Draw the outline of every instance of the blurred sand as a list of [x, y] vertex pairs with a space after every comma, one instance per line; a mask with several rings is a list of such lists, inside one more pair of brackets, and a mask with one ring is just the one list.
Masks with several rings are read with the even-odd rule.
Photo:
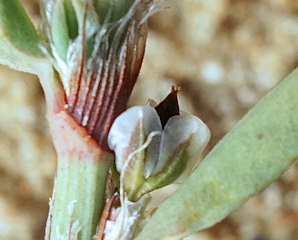
[[[144, 104], [149, 97], [159, 102], [169, 91], [171, 85], [176, 84], [182, 87], [180, 99], [182, 109], [200, 116], [210, 127], [213, 135], [209, 149], [228, 131], [236, 124], [239, 120], [264, 94], [297, 66], [298, 60], [298, 1], [294, 0], [237, 0], [172, 0], [167, 2], [168, 9], [154, 16], [150, 22], [150, 31], [145, 59], [140, 78], [131, 100], [131, 105]], [[35, 240], [42, 239], [47, 212], [47, 201], [51, 194], [55, 167], [55, 154], [52, 146], [45, 114], [45, 105], [41, 88], [36, 78], [28, 74], [19, 73], [0, 65], [0, 226], [0, 239], [13, 240]], [[278, 181], [274, 183], [262, 193], [248, 201], [245, 205], [225, 220], [213, 227], [189, 238], [199, 240], [296, 240], [298, 235], [298, 165], [296, 164]], [[38, 6], [35, 1], [23, 0], [34, 21], [38, 23]]]

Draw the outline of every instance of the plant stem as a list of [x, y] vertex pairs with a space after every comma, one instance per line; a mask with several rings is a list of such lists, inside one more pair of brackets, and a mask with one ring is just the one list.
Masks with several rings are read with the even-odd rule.
[[104, 197], [105, 193], [108, 170], [113, 158], [113, 154], [102, 150], [92, 138], [86, 133], [85, 129], [77, 124], [66, 112], [62, 110], [58, 113], [48, 115], [54, 142], [58, 157], [58, 163], [53, 196], [51, 201], [45, 240], [92, 240], [96, 232], [96, 228], [100, 218], [105, 201]]
[[73, 159], [59, 159], [52, 204], [50, 214], [50, 230], [49, 239], [69, 239], [73, 240], [78, 238], [82, 240], [91, 240], [95, 233], [96, 229], [101, 213], [104, 201], [104, 194], [107, 172], [109, 166], [108, 162], [100, 161], [95, 162]]

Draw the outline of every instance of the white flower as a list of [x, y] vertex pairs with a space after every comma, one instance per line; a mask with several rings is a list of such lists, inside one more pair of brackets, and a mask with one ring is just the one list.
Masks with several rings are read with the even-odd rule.
[[210, 138], [210, 131], [206, 124], [201, 121], [198, 117], [185, 113], [178, 115], [170, 116], [163, 127], [158, 113], [154, 107], [148, 105], [133, 107], [127, 110], [119, 116], [114, 122], [109, 133], [108, 140], [109, 147], [115, 151], [116, 159], [116, 167], [120, 174], [120, 183], [125, 193], [131, 201], [135, 201], [145, 194], [159, 188], [167, 185], [175, 181], [180, 181], [190, 174], [194, 167], [200, 155]]

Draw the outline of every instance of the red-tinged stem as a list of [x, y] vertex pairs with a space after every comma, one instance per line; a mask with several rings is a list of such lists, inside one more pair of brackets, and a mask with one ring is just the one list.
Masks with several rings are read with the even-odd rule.
[[51, 201], [47, 227], [46, 240], [53, 240], [63, 239], [72, 240], [78, 239], [83, 240], [91, 240], [96, 232], [96, 227], [101, 215], [105, 200], [106, 179], [109, 167], [113, 159], [113, 154], [102, 150], [94, 139], [87, 133], [86, 129], [77, 124], [75, 120], [63, 109], [59, 112], [49, 112], [48, 117], [58, 158], [57, 172], [56, 176], [53, 196]]

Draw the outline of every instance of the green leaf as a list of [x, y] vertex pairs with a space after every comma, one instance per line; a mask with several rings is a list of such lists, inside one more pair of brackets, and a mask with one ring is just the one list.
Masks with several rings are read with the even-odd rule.
[[0, 39], [7, 39], [15, 48], [24, 53], [38, 57], [42, 57], [42, 53], [39, 47], [39, 38], [37, 33], [34, 27], [26, 13], [24, 9], [18, 0], [0, 0]]
[[209, 227], [220, 221], [241, 205], [248, 199], [262, 190], [276, 179], [298, 159], [298, 100], [297, 96], [298, 86], [298, 70], [296, 70], [261, 100], [239, 123], [230, 133], [226, 135], [208, 155], [195, 171], [174, 194], [163, 203], [146, 223], [135, 239], [142, 240], [180, 239], [192, 233]]
[[39, 47], [39, 38], [37, 33], [33, 25], [28, 17], [25, 12], [21, 4], [16, 0], [1, 0], [0, 3], [0, 64], [3, 64], [17, 70], [37, 74], [41, 69], [41, 65], [46, 62], [47, 62], [42, 53]]
[[113, 22], [118, 20], [122, 17], [127, 13], [129, 9], [135, 1], [136, 0], [112, 0], [114, 1], [108, 0], [94, 0], [94, 5], [99, 17], [101, 23], [105, 21], [106, 16], [110, 14], [110, 22]]
[[[57, 0], [55, 3], [54, 8], [52, 14], [52, 18], [50, 23], [51, 29], [51, 34], [53, 43], [60, 57], [64, 60], [66, 60], [67, 50], [68, 52], [68, 47], [70, 43], [70, 39], [68, 25], [68, 20], [70, 20], [71, 16], [72, 16], [71, 11], [66, 12], [66, 10], [64, 6], [64, 1], [62, 0]], [[73, 27], [73, 24], [70, 24], [71, 27]], [[67, 17], [67, 13], [68, 15], [70, 17]], [[73, 31], [73, 29], [70, 30]]]
[[78, 33], [78, 23], [75, 11], [71, 0], [65, 0], [64, 3], [65, 12], [68, 29], [68, 32], [71, 39], [75, 39], [77, 37]]
[[23, 52], [19, 51], [9, 42], [7, 40], [0, 37], [0, 64], [7, 65], [7, 66], [19, 71], [22, 71], [35, 74], [39, 74], [43, 67], [40, 67], [45, 63], [48, 61], [44, 58], [37, 58], [33, 56], [27, 54]]

